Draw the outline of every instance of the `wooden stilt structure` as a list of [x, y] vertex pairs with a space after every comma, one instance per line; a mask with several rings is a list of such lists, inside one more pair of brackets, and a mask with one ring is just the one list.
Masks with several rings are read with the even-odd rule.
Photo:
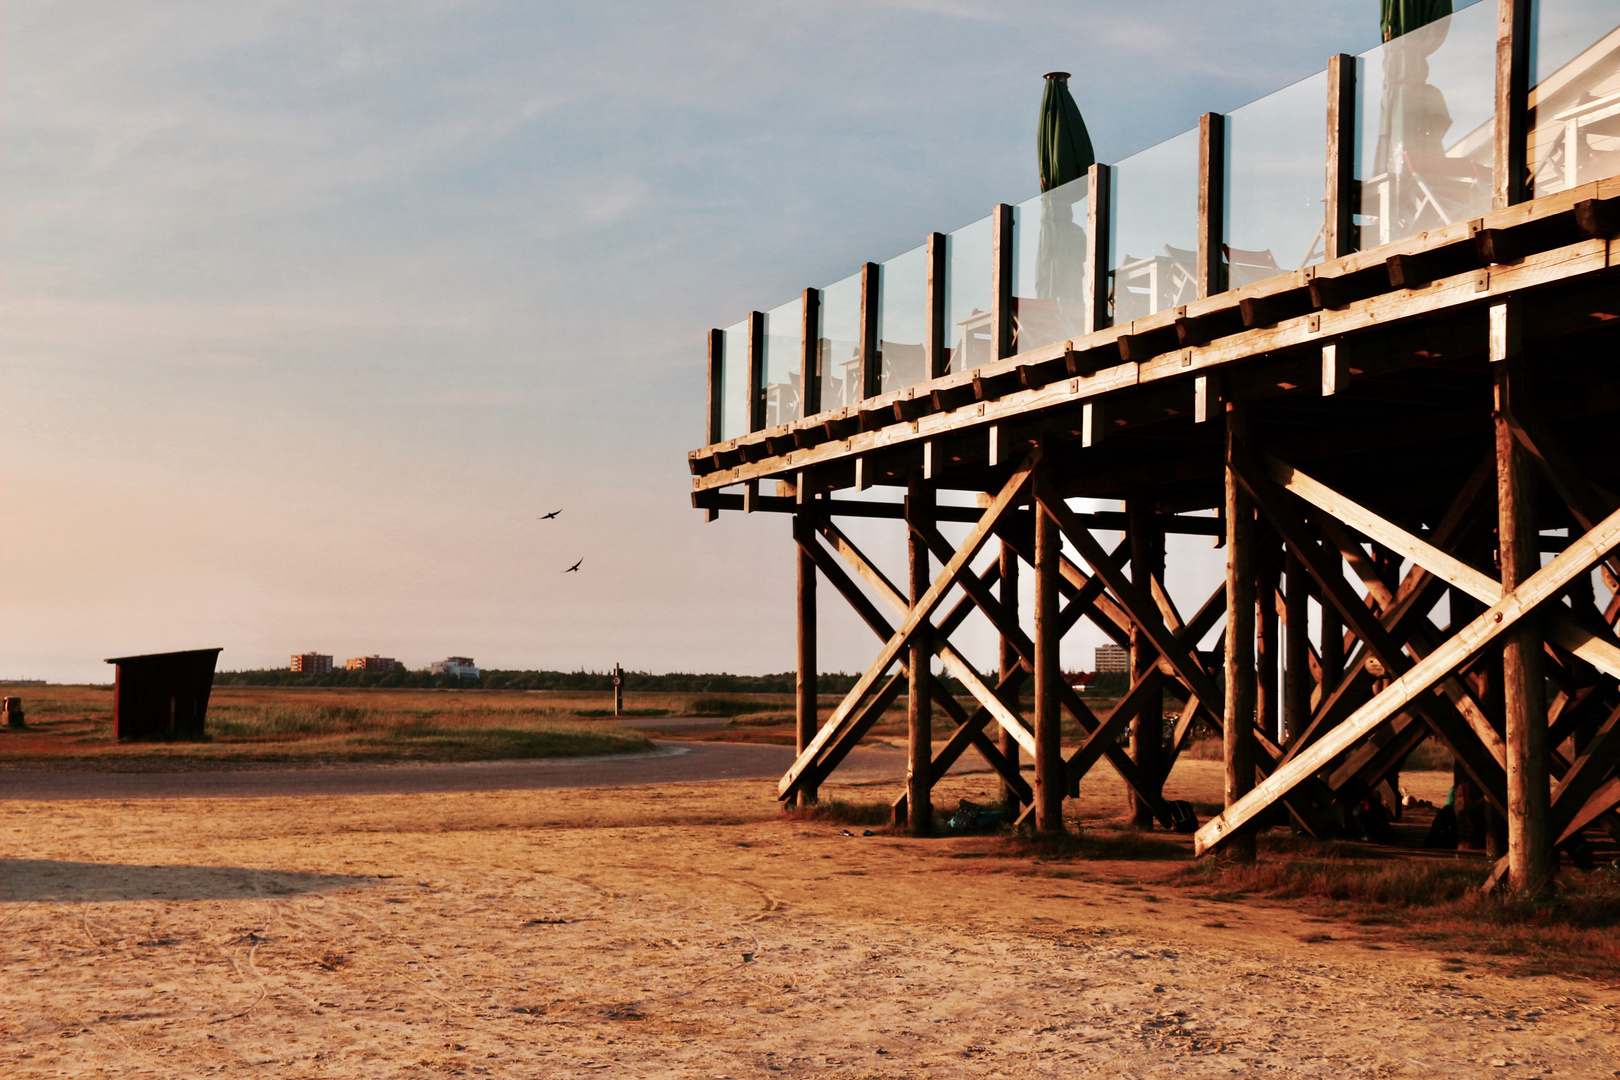
[[[920, 382], [887, 391], [879, 358], [885, 268], [863, 268], [858, 305], [806, 291], [796, 413], [744, 409], [746, 424], [727, 430], [732, 386], [769, 400], [775, 320], [709, 335], [708, 443], [689, 454], [693, 504], [704, 511], [792, 512], [799, 553], [799, 755], [778, 786], [784, 801], [810, 800], [856, 743], [908, 691], [909, 770], [894, 813], [920, 833], [931, 823], [932, 786], [970, 749], [998, 774], [1004, 805], [1041, 832], [1061, 831], [1065, 802], [1104, 758], [1127, 785], [1131, 820], [1171, 825], [1165, 782], [1194, 732], [1220, 733], [1226, 805], [1195, 832], [1196, 850], [1253, 859], [1258, 831], [1284, 821], [1311, 836], [1359, 835], [1379, 804], [1398, 814], [1400, 765], [1426, 739], [1456, 759], [1458, 804], [1473, 800], [1505, 825], [1505, 847], [1488, 880], [1522, 891], [1542, 889], [1562, 852], [1577, 860], [1620, 832], [1620, 402], [1609, 359], [1620, 347], [1620, 177], [1576, 176], [1581, 156], [1551, 183], [1545, 141], [1579, 136], [1529, 123], [1529, 0], [1497, 0], [1497, 123], [1479, 138], [1491, 157], [1493, 205], [1380, 244], [1369, 178], [1355, 176], [1357, 62], [1339, 56], [1329, 65], [1322, 261], [1237, 284], [1223, 208], [1239, 175], [1220, 115], [1200, 121], [1198, 205], [1184, 208], [1199, 242], [1186, 267], [1116, 249], [1107, 223], [1132, 174], [1098, 165], [1086, 181], [1084, 277], [1061, 341], [1036, 335], [1058, 305], [1014, 290], [1015, 249], [1032, 225], [1004, 203], [989, 218], [989, 309], [965, 318], [945, 305], [953, 237], [928, 234], [926, 327]], [[878, 639], [877, 655], [821, 726], [814, 721], [817, 580], [845, 599]], [[1096, 708], [1061, 677], [1059, 643], [1081, 621], [1131, 652], [1129, 688], [1111, 709]], [[1209, 536], [1224, 546], [1225, 573], [1202, 603], [1178, 608], [1165, 583], [1166, 535]], [[899, 586], [838, 525], [846, 517], [906, 523], [908, 574]], [[1179, 268], [1187, 295], [1126, 318], [1131, 283]], [[951, 638], [975, 612], [993, 627], [998, 647], [981, 672]], [[1604, 71], [1612, 27], [1573, 62]], [[1033, 572], [1033, 611], [1018, 604], [1020, 562]], [[905, 501], [840, 497], [850, 489], [903, 490]], [[937, 709], [951, 732], [935, 747], [929, 718]], [[1123, 509], [1076, 509], [1076, 499], [1123, 501]], [[934, 663], [964, 693], [946, 694], [930, 675]], [[839, 334], [860, 339], [851, 357], [834, 356]], [[1185, 703], [1167, 723], [1166, 698]], [[1125, 534], [1111, 549], [1095, 534]], [[940, 523], [967, 528], [949, 541]]]

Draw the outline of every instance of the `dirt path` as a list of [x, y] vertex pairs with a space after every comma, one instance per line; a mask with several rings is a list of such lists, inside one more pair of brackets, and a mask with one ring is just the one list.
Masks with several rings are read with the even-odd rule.
[[[33, 800], [222, 797], [246, 798], [526, 790], [553, 788], [611, 787], [780, 776], [795, 759], [792, 747], [759, 744], [660, 742], [658, 753], [578, 758], [534, 759], [468, 763], [419, 763], [303, 768], [193, 769], [180, 772], [99, 772], [56, 770], [0, 770], [0, 798]], [[905, 754], [889, 747], [858, 747], [839, 771], [853, 780], [870, 780], [904, 774]]]
[[[1036, 863], [994, 856], [980, 840], [841, 836], [839, 826], [778, 817], [771, 784], [749, 780], [654, 787], [215, 800], [0, 802], [0, 1064], [9, 1076], [485, 1076], [1154, 1077], [1610, 1076], [1620, 1065], [1620, 992], [1558, 977], [1506, 978], [1482, 960], [1446, 958], [1277, 908], [1216, 902], [1158, 888], [1139, 863]], [[1089, 786], [1082, 812], [1112, 813], [1120, 792], [1103, 782]], [[942, 797], [988, 795], [984, 777], [947, 779]], [[890, 785], [830, 787], [828, 795], [863, 800], [888, 795]]]

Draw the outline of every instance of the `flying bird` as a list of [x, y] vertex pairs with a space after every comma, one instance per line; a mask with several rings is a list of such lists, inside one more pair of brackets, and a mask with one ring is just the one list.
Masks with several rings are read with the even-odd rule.
[[548, 520], [557, 518], [560, 514], [562, 510], [558, 510], [539, 517], [538, 520]]
[[570, 567], [566, 569], [563, 573], [577, 572], [583, 562], [583, 558], [582, 558]]

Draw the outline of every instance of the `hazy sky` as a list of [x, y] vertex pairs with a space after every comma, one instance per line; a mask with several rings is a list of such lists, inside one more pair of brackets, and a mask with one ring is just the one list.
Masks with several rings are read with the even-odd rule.
[[[223, 668], [283, 665], [292, 651], [394, 655], [413, 667], [455, 653], [492, 667], [777, 671], [793, 667], [792, 550], [785, 517], [728, 515], [710, 525], [690, 505], [684, 453], [703, 440], [704, 332], [764, 309], [1037, 191], [1034, 130], [1044, 71], [1067, 69], [1101, 159], [1113, 161], [1322, 68], [1328, 54], [1377, 44], [1377, 0], [1155, 0], [980, 4], [944, 0], [848, 3], [93, 3], [9, 1], [0, 15], [0, 403], [0, 676], [106, 680], [103, 656], [220, 645]], [[864, 668], [876, 643], [826, 591], [822, 653], [828, 669]], [[1076, 636], [1065, 661], [1089, 665], [1091, 637]]]

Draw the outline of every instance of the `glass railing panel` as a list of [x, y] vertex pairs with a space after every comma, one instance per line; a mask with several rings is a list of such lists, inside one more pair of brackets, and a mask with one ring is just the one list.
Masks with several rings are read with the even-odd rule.
[[803, 318], [803, 302], [801, 298], [765, 312], [764, 423], [767, 428], [795, 421], [801, 417], [800, 371], [802, 360]]
[[1325, 188], [1327, 75], [1321, 72], [1231, 112], [1227, 117], [1227, 166], [1224, 256], [1227, 264], [1227, 287], [1236, 288], [1322, 261], [1325, 253]]
[[731, 439], [746, 434], [750, 430], [748, 402], [748, 352], [749, 322], [745, 320], [723, 330], [721, 385], [721, 440]]
[[861, 274], [857, 273], [821, 290], [820, 331], [818, 358], [821, 383], [820, 408], [825, 411], [856, 403], [861, 398], [860, 371]]
[[1495, 90], [1496, 4], [1478, 3], [1397, 38], [1357, 58], [1356, 177], [1360, 182], [1360, 247], [1370, 248], [1417, 233], [1481, 215], [1491, 209]]
[[1089, 182], [1084, 176], [1013, 207], [1013, 269], [1011, 285], [1013, 300], [1013, 349], [1016, 354], [1056, 342], [1085, 336], [1086, 259]]
[[879, 304], [878, 327], [881, 391], [886, 393], [925, 381], [928, 377], [923, 348], [924, 328], [927, 312], [926, 279], [927, 268], [925, 247], [918, 247], [881, 264], [879, 283]]
[[1193, 129], [1123, 160], [1114, 167], [1111, 245], [1110, 311], [1115, 326], [1197, 299], [1196, 264], [1199, 131]]
[[946, 324], [948, 372], [970, 370], [996, 359], [991, 328], [992, 262], [992, 218], [985, 217], [947, 235]]
[[1529, 144], [1530, 188], [1533, 197], [1568, 189], [1620, 173], [1620, 5], [1613, 0], [1540, 0], [1532, 7]]

